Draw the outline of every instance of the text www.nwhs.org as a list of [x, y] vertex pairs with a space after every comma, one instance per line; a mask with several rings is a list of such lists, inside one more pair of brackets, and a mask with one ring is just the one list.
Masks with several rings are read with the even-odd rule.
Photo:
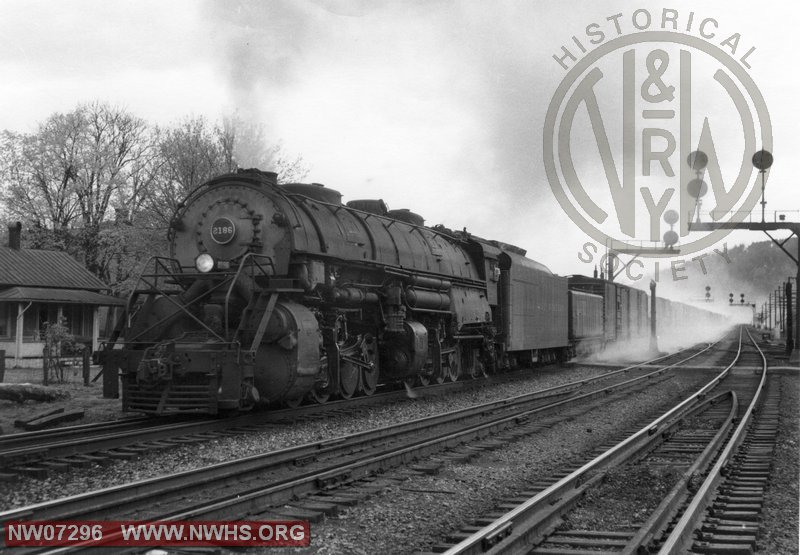
[[5, 546], [10, 547], [58, 546], [139, 546], [143, 547], [192, 546], [229, 546], [242, 547], [255, 546], [294, 547], [310, 545], [310, 526], [308, 521], [184, 521], [162, 522], [118, 521], [18, 521], [5, 523]]

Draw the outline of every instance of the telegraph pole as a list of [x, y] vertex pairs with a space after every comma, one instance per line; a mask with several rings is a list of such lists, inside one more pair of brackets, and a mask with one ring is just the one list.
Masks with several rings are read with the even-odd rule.
[[651, 291], [650, 300], [651, 306], [650, 308], [651, 312], [650, 325], [651, 329], [650, 340], [650, 350], [655, 353], [658, 353], [657, 336], [657, 314], [656, 291], [656, 282], [652, 279], [650, 282], [650, 293]]
[[768, 318], [769, 324], [768, 329], [772, 330], [774, 328], [773, 321], [773, 310], [772, 297], [772, 293], [769, 293], [768, 298]]

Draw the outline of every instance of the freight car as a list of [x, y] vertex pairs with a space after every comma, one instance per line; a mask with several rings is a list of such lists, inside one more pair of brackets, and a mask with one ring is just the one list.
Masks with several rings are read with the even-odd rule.
[[[647, 305], [624, 287], [594, 284], [588, 296], [573, 293], [574, 310], [567, 304], [570, 281], [530, 258], [518, 247], [438, 227], [425, 227], [423, 218], [407, 210], [389, 210], [382, 200], [360, 200], [342, 204], [340, 193], [317, 184], [277, 184], [276, 173], [248, 170], [213, 178], [190, 194], [178, 207], [169, 229], [170, 257], [154, 257], [146, 267], [111, 338], [104, 362], [106, 376], [121, 375], [123, 410], [151, 413], [180, 412], [216, 413], [245, 410], [268, 403], [296, 404], [307, 398], [321, 403], [331, 398], [373, 394], [379, 383], [456, 380], [522, 364], [563, 360], [574, 352], [578, 334], [590, 333], [602, 343], [637, 333], [648, 316], [636, 312]], [[591, 322], [584, 322], [583, 305], [604, 311]]]
[[[576, 352], [598, 352], [615, 343], [621, 344], [645, 340], [649, 337], [652, 316], [650, 295], [643, 291], [624, 284], [616, 283], [601, 278], [578, 275], [568, 276], [568, 284], [570, 295], [570, 346]], [[657, 326], [662, 332], [671, 333], [691, 323], [699, 328], [715, 329], [724, 323], [724, 317], [719, 314], [656, 296], [656, 314]], [[602, 334], [589, 323], [602, 322]], [[582, 320], [576, 324], [573, 320]]]

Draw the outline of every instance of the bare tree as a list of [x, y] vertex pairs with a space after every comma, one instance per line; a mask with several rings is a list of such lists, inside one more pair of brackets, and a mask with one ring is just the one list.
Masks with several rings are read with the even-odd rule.
[[149, 200], [148, 206], [165, 225], [171, 218], [181, 200], [202, 183], [213, 176], [229, 171], [218, 133], [205, 117], [190, 117], [181, 121], [174, 127], [159, 130], [158, 152], [160, 160], [159, 177], [155, 182]]
[[150, 127], [146, 131], [142, 140], [135, 145], [131, 154], [131, 162], [126, 169], [126, 178], [121, 186], [117, 191], [112, 203], [115, 210], [115, 221], [120, 219], [128, 223], [140, 222], [146, 227], [153, 223], [148, 210], [148, 203], [154, 191], [163, 180], [165, 162], [160, 153], [160, 130], [156, 127]]
[[82, 139], [75, 166], [75, 190], [78, 200], [82, 219], [85, 227], [97, 227], [106, 217], [113, 196], [130, 188], [129, 178], [131, 171], [138, 168], [137, 163], [148, 147], [145, 143], [147, 136], [147, 125], [145, 121], [122, 110], [102, 103], [95, 102], [78, 108], [76, 115], [80, 120], [82, 131]]
[[4, 131], [0, 143], [0, 176], [3, 186], [3, 198], [10, 215], [27, 220], [33, 220], [48, 228], [55, 229], [68, 227], [78, 215], [79, 209], [74, 189], [76, 172], [75, 167], [81, 136], [79, 119], [73, 114], [54, 114], [39, 126], [36, 133], [30, 135], [18, 134]]
[[224, 118], [221, 124], [213, 124], [203, 117], [187, 117], [170, 127], [158, 128], [120, 108], [99, 101], [80, 105], [67, 114], [53, 113], [31, 134], [0, 132], [0, 197], [9, 216], [28, 222], [27, 244], [36, 248], [53, 248], [65, 250], [82, 260], [92, 272], [119, 291], [129, 287], [135, 269], [146, 256], [163, 253], [165, 246], [165, 230], [179, 203], [200, 184], [214, 176], [235, 171], [238, 167], [257, 167], [278, 172], [281, 183], [301, 180], [308, 172], [300, 156], [293, 158], [285, 154], [281, 144], [270, 142], [265, 126], [235, 117]]
[[148, 193], [145, 189], [150, 186], [155, 168], [148, 157], [155, 148], [149, 143], [148, 124], [122, 109], [98, 102], [81, 105], [67, 114], [54, 113], [40, 125], [34, 133], [26, 135], [4, 132], [0, 141], [0, 176], [6, 207], [10, 214], [32, 223], [33, 246], [63, 248], [84, 259], [86, 266], [101, 278], [106, 278], [98, 239], [102, 224], [107, 218], [113, 198], [120, 208], [139, 208]]

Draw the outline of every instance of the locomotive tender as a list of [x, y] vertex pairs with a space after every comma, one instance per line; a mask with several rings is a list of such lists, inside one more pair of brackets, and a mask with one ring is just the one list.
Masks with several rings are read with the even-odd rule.
[[591, 278], [571, 282], [525, 256], [524, 249], [437, 227], [426, 227], [421, 217], [407, 210], [388, 210], [383, 200], [359, 200], [341, 204], [341, 194], [317, 184], [277, 184], [276, 173], [243, 170], [212, 179], [195, 190], [180, 205], [169, 227], [170, 258], [153, 257], [146, 267], [107, 348], [104, 371], [122, 375], [123, 410], [151, 413], [180, 412], [215, 413], [249, 409], [260, 404], [280, 402], [292, 405], [308, 398], [325, 403], [331, 396], [372, 395], [379, 383], [417, 380], [426, 383], [479, 375], [520, 364], [566, 360], [578, 345], [600, 346], [649, 330], [646, 301], [642, 315], [626, 310], [623, 321], [617, 291], [643, 292]]

